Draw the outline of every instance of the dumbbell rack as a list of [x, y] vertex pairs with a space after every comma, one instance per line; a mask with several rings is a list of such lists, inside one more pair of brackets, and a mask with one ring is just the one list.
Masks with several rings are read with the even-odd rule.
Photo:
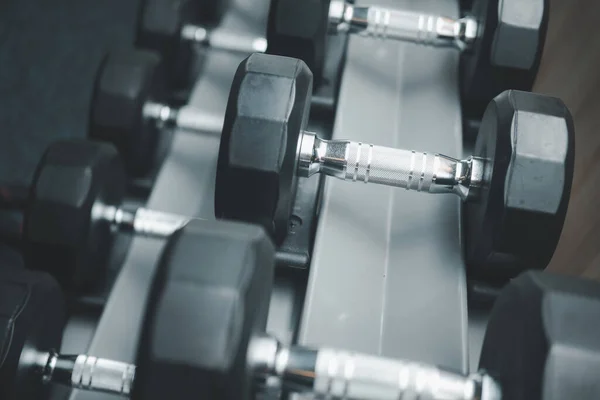
[[[164, 240], [137, 237], [132, 240], [129, 251], [88, 347], [78, 348], [69, 347], [69, 351], [86, 351], [91, 354], [128, 362], [134, 362], [142, 320], [142, 316], [151, 281], [165, 242]], [[220, 137], [182, 131], [177, 131], [173, 136], [169, 155], [165, 158], [146, 205], [154, 209], [205, 218], [214, 218], [214, 183]], [[211, 115], [223, 117], [233, 76], [244, 56], [222, 52], [209, 52], [195, 87], [190, 94], [189, 104]], [[299, 287], [294, 280], [287, 278], [284, 272], [283, 277], [277, 277], [271, 307], [270, 330], [285, 342], [289, 342], [296, 327], [291, 323], [298, 320], [301, 304], [297, 300]], [[252, 35], [264, 35], [269, 1], [235, 0], [219, 28]], [[70, 396], [71, 400], [105, 399], [112, 397], [105, 394], [91, 393], [74, 390]], [[78, 327], [74, 337], [86, 334], [86, 328]], [[63, 346], [72, 346], [68, 340]]]
[[[360, 351], [397, 357], [406, 357], [449, 367], [465, 372], [468, 368], [466, 347], [467, 327], [465, 273], [460, 249], [459, 204], [457, 200], [433, 196], [427, 197], [395, 189], [356, 185], [330, 180], [326, 185], [300, 335], [300, 342], [311, 344], [331, 343]], [[457, 77], [458, 55], [451, 51], [437, 51], [412, 45], [371, 41], [351, 38], [333, 136], [393, 147], [417, 148], [435, 148], [446, 154], [461, 154], [461, 122]], [[455, 1], [388, 1], [379, 3], [457, 16], [459, 10]]]
[[[327, 179], [305, 300], [305, 281], [295, 278], [303, 274], [279, 269], [271, 303], [268, 330], [286, 344], [294, 340], [302, 344], [333, 346], [392, 357], [402, 357], [436, 364], [464, 372], [468, 371], [468, 331], [465, 268], [462, 259], [459, 223], [459, 200], [420, 195], [383, 187], [362, 186]], [[441, 51], [406, 44], [366, 42], [360, 38], [351, 38], [333, 135], [385, 145], [420, 149], [431, 148], [450, 154], [461, 154], [461, 115], [458, 90], [458, 55], [451, 50]], [[95, 326], [69, 328], [71, 335], [64, 343], [71, 353], [79, 352], [129, 362], [134, 362], [141, 321], [150, 283], [164, 244], [163, 240], [135, 237], [88, 347], [85, 334]], [[154, 209], [207, 218], [213, 218], [214, 181], [219, 142], [218, 136], [200, 135], [181, 131], [174, 136], [170, 151], [157, 178], [147, 206]], [[223, 116], [233, 74], [243, 56], [211, 51], [190, 99], [190, 104], [216, 116]], [[266, 0], [236, 0], [221, 26], [248, 34], [264, 35], [268, 5]], [[393, 4], [426, 11], [437, 10], [451, 16], [458, 15], [458, 0], [378, 0], [381, 5]], [[74, 391], [70, 400], [106, 399], [106, 395]]]

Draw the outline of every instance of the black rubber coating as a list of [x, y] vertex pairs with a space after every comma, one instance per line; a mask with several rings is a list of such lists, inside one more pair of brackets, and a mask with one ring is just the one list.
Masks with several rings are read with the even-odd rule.
[[216, 217], [261, 224], [272, 236], [279, 245], [287, 234], [296, 191], [298, 146], [301, 132], [305, 130], [309, 115], [312, 87], [312, 75], [305, 63], [299, 60], [285, 57], [261, 54], [253, 54], [241, 63], [234, 77], [226, 111], [218, 159], [215, 200]]
[[86, 136], [88, 132], [90, 108], [95, 76], [99, 63], [108, 48], [127, 48], [133, 44], [140, 0], [60, 0], [56, 1], [38, 0], [0, 0], [0, 60], [4, 60], [0, 69], [0, 97], [3, 101], [0, 110], [0, 125], [2, 129], [0, 152], [0, 182], [25, 186], [29, 185], [40, 157], [50, 143], [60, 139]]
[[34, 178], [29, 205], [25, 217], [24, 229], [25, 247], [24, 255], [27, 267], [48, 271], [63, 285], [70, 290], [81, 291], [90, 286], [103, 276], [113, 237], [110, 224], [106, 220], [91, 217], [94, 204], [119, 206], [125, 193], [126, 179], [122, 164], [116, 149], [111, 145], [74, 139], [55, 142], [49, 147], [40, 162]]
[[314, 76], [315, 88], [321, 86], [327, 49], [330, 0], [272, 0], [268, 16], [267, 37], [268, 45], [267, 54], [286, 56], [301, 59], [307, 64]]
[[200, 393], [206, 398], [243, 400], [252, 398], [253, 374], [247, 362], [247, 352], [250, 339], [265, 330], [273, 281], [275, 249], [271, 241], [262, 228], [232, 222], [194, 220], [172, 236], [165, 249], [152, 285], [137, 358], [136, 384], [132, 395], [132, 399], [147, 400], [173, 398], [188, 398], [191, 394]]
[[36, 400], [48, 398], [49, 386], [42, 384], [40, 367], [36, 365], [34, 356], [41, 353], [60, 350], [62, 332], [66, 317], [64, 300], [58, 284], [48, 274], [0, 265], [0, 397], [4, 400]]
[[567, 399], [590, 400], [600, 398], [600, 381], [597, 374], [600, 358], [600, 284], [584, 279], [534, 271], [529, 271], [516, 278], [503, 289], [492, 310], [484, 339], [479, 366], [493, 375], [501, 383], [503, 399], [520, 400], [558, 400]]
[[143, 105], [150, 101], [161, 103], [165, 101], [166, 95], [165, 89], [166, 83], [160, 56], [154, 52], [138, 50], [120, 50], [109, 53], [101, 63], [98, 71], [92, 103], [90, 123], [90, 138], [111, 142], [116, 146], [124, 158], [128, 172], [137, 176], [146, 174], [152, 167], [159, 131], [156, 120], [143, 117]]
[[527, 92], [509, 91], [500, 95], [490, 103], [482, 121], [473, 156], [485, 160], [484, 175], [485, 183], [474, 199], [465, 203], [466, 239], [467, 262], [470, 274], [477, 278], [501, 282], [516, 276], [525, 269], [544, 269], [552, 258], [561, 233], [569, 202], [574, 166], [574, 125], [568, 109], [560, 99]]
[[[550, 9], [550, 0], [541, 0], [544, 4], [544, 12], [539, 31], [538, 48], [535, 57], [535, 61], [530, 69], [526, 70], [497, 66], [492, 64], [491, 55], [491, 50], [498, 23], [498, 13], [500, 0], [472, 0], [473, 8], [470, 14], [478, 21], [478, 38], [471, 50], [462, 54], [460, 66], [461, 92], [463, 112], [466, 118], [473, 119], [481, 119], [488, 103], [499, 94], [510, 89], [525, 91], [530, 91], [533, 86], [539, 67], [543, 51], [548, 24]], [[528, 8], [524, 7], [521, 12], [526, 13]]]
[[214, 26], [220, 23], [224, 15], [230, 8], [231, 0], [188, 0], [196, 3], [195, 9], [196, 11], [195, 19], [197, 23], [209, 26]]
[[182, 39], [181, 33], [184, 25], [193, 23], [200, 13], [200, 2], [196, 0], [145, 0], [142, 10], [138, 28], [137, 47], [157, 51], [163, 58], [170, 89], [181, 89], [187, 84], [193, 63], [194, 49], [193, 43]]

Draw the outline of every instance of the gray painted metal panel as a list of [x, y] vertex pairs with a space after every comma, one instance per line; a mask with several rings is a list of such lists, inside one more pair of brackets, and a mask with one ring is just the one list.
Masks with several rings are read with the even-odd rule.
[[476, 372], [478, 369], [480, 354], [491, 309], [469, 309], [469, 359], [470, 372]]
[[[402, 357], [436, 364], [464, 372], [468, 370], [467, 343], [467, 313], [465, 271], [461, 248], [459, 199], [449, 195], [432, 196], [397, 189], [345, 182], [327, 179], [299, 337], [301, 344], [326, 345], [393, 357]], [[333, 137], [457, 156], [461, 155], [461, 115], [458, 84], [458, 53], [451, 49], [435, 49], [354, 37], [350, 39], [347, 62], [342, 84]], [[396, 6], [454, 16], [458, 16], [458, 2], [454, 0], [369, 0], [360, 3]]]

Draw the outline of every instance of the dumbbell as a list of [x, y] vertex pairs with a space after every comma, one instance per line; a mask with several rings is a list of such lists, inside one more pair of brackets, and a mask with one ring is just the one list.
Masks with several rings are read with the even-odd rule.
[[[138, 30], [137, 46], [143, 48], [156, 51], [163, 57], [168, 68], [168, 75], [175, 78], [175, 86], [179, 86], [178, 80], [189, 77], [189, 69], [192, 64], [193, 46], [197, 44], [226, 51], [246, 53], [264, 52], [267, 46], [265, 38], [255, 37], [245, 37], [240, 34], [213, 29], [193, 23], [196, 16], [204, 14], [206, 5], [200, 4], [195, 0], [144, 0]], [[219, 1], [212, 1], [212, 3], [219, 3]]]
[[222, 125], [222, 118], [211, 115], [189, 106], [184, 106], [179, 108], [171, 107], [165, 103], [165, 78], [161, 57], [154, 52], [139, 50], [119, 50], [108, 53], [99, 66], [91, 106], [89, 136], [93, 139], [111, 142], [118, 148], [122, 155], [129, 173], [135, 176], [143, 175], [149, 171], [153, 164], [157, 141], [161, 128], [170, 127], [196, 131], [220, 132]]
[[241, 63], [234, 78], [226, 111], [217, 167], [215, 209], [217, 217], [261, 224], [270, 232], [277, 243], [281, 243], [288, 231], [298, 177], [306, 178], [318, 173], [353, 182], [373, 183], [426, 193], [452, 193], [464, 200], [467, 262], [475, 275], [482, 274], [487, 279], [503, 279], [517, 275], [523, 268], [545, 268], [552, 256], [561, 232], [570, 195], [574, 158], [574, 129], [570, 112], [560, 100], [532, 93], [509, 91], [500, 95], [490, 103], [482, 121], [473, 156], [460, 160], [439, 154], [389, 148], [342, 140], [324, 140], [306, 130], [311, 95], [312, 75], [304, 62], [296, 59], [255, 53]]
[[187, 221], [188, 217], [143, 208], [129, 209], [120, 207], [125, 193], [126, 181], [125, 174], [118, 152], [112, 145], [81, 140], [63, 140], [51, 144], [42, 157], [35, 172], [24, 211], [22, 231], [3, 232], [3, 236], [21, 240], [23, 249], [23, 254], [27, 267], [48, 271], [68, 290], [81, 291], [86, 289], [100, 278], [106, 266], [115, 230], [153, 237], [166, 237]]
[[267, 29], [268, 53], [303, 59], [315, 75], [316, 85], [320, 84], [327, 47], [327, 36], [331, 33], [355, 34], [376, 39], [390, 39], [438, 47], [455, 47], [462, 52], [460, 71], [462, 96], [465, 111], [479, 117], [483, 114], [486, 104], [503, 91], [510, 89], [530, 90], [538, 70], [546, 34], [549, 12], [549, 0], [475, 0], [470, 14], [459, 19], [420, 13], [406, 10], [357, 6], [342, 0], [272, 0]]
[[194, 0], [195, 3], [193, 8], [189, 11], [195, 11], [196, 13], [194, 20], [211, 26], [219, 23], [231, 4], [231, 0]]
[[[276, 394], [282, 391], [311, 394], [318, 398], [373, 399], [423, 398], [445, 400], [510, 400], [596, 399], [600, 394], [600, 383], [597, 379], [600, 345], [597, 333], [600, 314], [600, 285], [591, 281], [539, 272], [526, 272], [506, 286], [494, 305], [484, 339], [478, 373], [464, 375], [422, 363], [392, 359], [330, 348], [312, 348], [295, 345], [284, 345], [265, 332], [273, 279], [274, 245], [260, 227], [225, 221], [205, 221], [195, 220], [183, 227], [170, 238], [157, 269], [146, 306], [135, 365], [83, 355], [62, 355], [55, 352], [59, 348], [61, 305], [57, 284], [44, 291], [42, 284], [32, 285], [43, 280], [32, 272], [15, 278], [16, 272], [0, 270], [0, 285], [4, 286], [1, 308], [16, 335], [4, 347], [11, 356], [0, 367], [0, 391], [8, 399], [44, 399], [51, 382], [76, 388], [124, 395], [136, 399], [186, 399], [196, 395], [218, 399], [251, 399], [256, 392]], [[45, 327], [36, 315], [43, 315], [52, 323]], [[27, 293], [36, 301], [23, 302]], [[46, 275], [45, 286], [49, 287], [52, 281]]]
[[192, 106], [173, 107], [166, 103], [165, 76], [161, 57], [156, 52], [129, 49], [109, 52], [102, 61], [98, 69], [91, 105], [89, 135], [92, 139], [109, 142], [115, 145], [123, 157], [128, 172], [134, 176], [141, 176], [149, 172], [154, 162], [157, 143], [162, 128], [176, 128], [199, 132], [221, 132], [223, 124], [222, 117], [212, 115]]

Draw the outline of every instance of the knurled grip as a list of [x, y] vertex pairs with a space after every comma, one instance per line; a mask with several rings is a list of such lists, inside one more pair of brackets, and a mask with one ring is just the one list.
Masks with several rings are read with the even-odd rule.
[[[366, 12], [367, 20], [367, 24], [366, 29], [356, 32], [360, 35], [383, 39], [387, 38], [406, 41], [429, 46], [451, 46], [456, 35], [455, 29], [456, 25], [456, 20], [445, 17], [401, 10], [396, 10], [377, 7], [369, 7], [362, 12]], [[362, 11], [359, 7], [355, 7], [355, 13]]]
[[345, 180], [361, 181], [367, 183], [373, 183], [404, 188], [408, 190], [412, 190], [429, 192], [434, 183], [436, 154], [390, 148], [355, 142], [349, 142], [347, 149], [347, 162], [345, 174]]
[[[361, 354], [354, 354], [350, 352], [331, 349], [320, 349], [317, 358], [315, 376], [313, 387], [314, 394], [319, 398], [387, 400], [418, 399], [463, 400], [473, 400], [481, 398], [481, 383], [476, 379], [448, 372], [435, 367], [422, 364], [387, 359]], [[485, 397], [491, 399], [495, 397]]]
[[71, 376], [71, 382], [74, 388], [95, 391], [104, 392], [126, 396], [130, 394], [133, 384], [135, 376], [135, 366], [130, 364], [83, 355], [79, 355], [76, 359]]

